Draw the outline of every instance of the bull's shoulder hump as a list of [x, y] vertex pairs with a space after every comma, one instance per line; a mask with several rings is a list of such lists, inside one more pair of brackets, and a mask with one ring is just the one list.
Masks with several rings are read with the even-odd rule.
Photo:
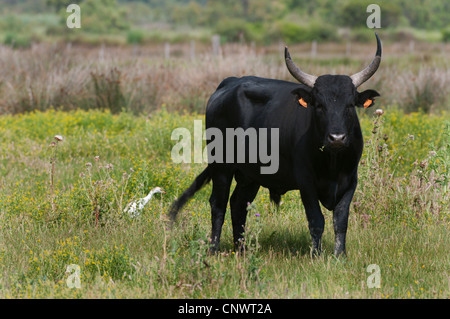
[[253, 76], [245, 76], [240, 78], [234, 77], [230, 77], [223, 80], [209, 99], [207, 109], [219, 107], [222, 108], [224, 104], [229, 105], [249, 100], [259, 105], [261, 104], [265, 104], [274, 98], [283, 95], [288, 94], [294, 89], [303, 86], [300, 84], [281, 80], [265, 78]]
[[237, 77], [229, 77], [225, 79], [221, 82], [217, 88], [217, 90], [224, 89], [229, 89], [239, 87], [241, 86], [246, 87], [266, 87], [266, 89], [274, 88], [278, 88], [281, 86], [293, 87], [297, 86], [301, 86], [301, 84], [282, 80], [266, 78], [254, 76], [244, 76], [239, 78]]
[[240, 95], [250, 100], [261, 102], [266, 102], [270, 100], [273, 96], [273, 94], [272, 90], [269, 90], [267, 86], [260, 83], [248, 82], [244, 82], [246, 83], [241, 84], [239, 88], [239, 91]]
[[229, 77], [222, 80], [222, 81], [219, 85], [216, 90], [220, 90], [221, 89], [229, 86], [234, 84], [235, 82], [239, 80], [239, 78], [235, 77]]
[[257, 102], [267, 102], [273, 99], [278, 100], [282, 96], [286, 96], [295, 89], [301, 87], [301, 84], [279, 80], [272, 79], [258, 78], [251, 78], [246, 81], [240, 84], [239, 88], [239, 92], [243, 94], [247, 99]]

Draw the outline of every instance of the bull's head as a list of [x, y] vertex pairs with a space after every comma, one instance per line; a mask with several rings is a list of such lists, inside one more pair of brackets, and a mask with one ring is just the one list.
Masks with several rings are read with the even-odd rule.
[[374, 98], [380, 95], [374, 90], [367, 90], [360, 93], [356, 89], [369, 79], [377, 70], [381, 61], [381, 57], [382, 49], [380, 40], [377, 34], [375, 33], [377, 41], [377, 49], [375, 57], [369, 66], [357, 73], [351, 76], [341, 75], [328, 75], [316, 76], [308, 74], [300, 70], [293, 62], [287, 48], [285, 50], [285, 58], [287, 67], [292, 76], [300, 82], [308, 87], [308, 89], [299, 88], [292, 92], [296, 97], [302, 107], [312, 107], [314, 111], [316, 124], [319, 134], [323, 137], [325, 146], [337, 149], [347, 146], [350, 142], [354, 127], [358, 122], [355, 107], [362, 107], [366, 108], [374, 105]]

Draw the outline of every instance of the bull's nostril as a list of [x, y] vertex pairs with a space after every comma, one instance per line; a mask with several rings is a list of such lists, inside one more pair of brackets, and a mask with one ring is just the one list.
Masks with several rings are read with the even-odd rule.
[[346, 135], [344, 134], [329, 134], [329, 138], [330, 142], [337, 143], [343, 143], [345, 141]]

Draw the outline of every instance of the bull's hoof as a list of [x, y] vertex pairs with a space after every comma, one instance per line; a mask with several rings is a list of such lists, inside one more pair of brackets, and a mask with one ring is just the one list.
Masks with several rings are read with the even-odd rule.
[[235, 240], [234, 246], [234, 250], [237, 254], [241, 254], [245, 253], [246, 249], [246, 247], [245, 240], [242, 238], [236, 241]]
[[212, 247], [209, 247], [208, 251], [208, 255], [215, 255], [217, 254], [219, 250], [218, 247], [214, 246], [210, 246]]
[[345, 249], [341, 249], [339, 248], [334, 250], [334, 256], [338, 258], [346, 258], [347, 256]]

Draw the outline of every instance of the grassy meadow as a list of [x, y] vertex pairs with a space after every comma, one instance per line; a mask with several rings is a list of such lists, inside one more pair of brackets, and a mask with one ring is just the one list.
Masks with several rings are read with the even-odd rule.
[[[0, 116], [2, 158], [1, 162], [0, 225], [0, 265], [1, 269], [0, 294], [1, 298], [142, 298], [347, 298], [448, 298], [449, 199], [448, 178], [450, 143], [450, 128], [442, 116], [419, 114], [404, 115], [397, 111], [387, 111], [382, 117], [367, 115], [362, 118], [366, 139], [365, 155], [360, 170], [360, 182], [351, 210], [347, 260], [335, 259], [332, 254], [334, 242], [331, 212], [325, 211], [324, 253], [319, 258], [311, 258], [309, 232], [298, 192], [291, 192], [282, 197], [283, 203], [278, 210], [270, 204], [267, 190], [261, 190], [249, 214], [247, 241], [250, 247], [244, 256], [236, 256], [232, 250], [231, 224], [228, 217], [225, 223], [221, 252], [216, 256], [207, 256], [209, 225], [209, 185], [186, 206], [175, 226], [170, 230], [166, 214], [173, 199], [182, 192], [203, 168], [202, 164], [173, 164], [170, 159], [171, 131], [177, 127], [193, 128], [193, 119], [201, 119], [201, 115], [182, 115], [160, 111], [147, 118], [125, 113], [113, 115], [109, 112], [92, 110], [63, 112], [52, 111]], [[128, 202], [144, 195], [154, 186], [161, 186], [167, 193], [156, 195], [136, 220], [121, 212]], [[81, 289], [68, 289], [66, 268], [71, 263], [81, 267]], [[367, 288], [368, 264], [377, 264], [381, 270], [381, 288]], [[63, 141], [53, 140], [54, 132], [63, 135]]]
[[[178, 55], [168, 60], [157, 56], [156, 48], [118, 48], [54, 47], [39, 45], [25, 51], [1, 47], [0, 103], [0, 298], [449, 298], [450, 129], [448, 51], [417, 45], [415, 54], [403, 53], [400, 46], [393, 44], [385, 47], [386, 54], [379, 71], [364, 87], [377, 89], [382, 95], [374, 107], [359, 112], [365, 140], [365, 148], [359, 171], [359, 183], [351, 208], [347, 241], [348, 258], [336, 259], [332, 254], [334, 243], [332, 213], [323, 209], [326, 220], [322, 255], [314, 258], [310, 255], [310, 238], [305, 214], [298, 191], [283, 195], [281, 207], [277, 208], [270, 203], [268, 191], [262, 188], [249, 210], [246, 238], [249, 248], [242, 256], [233, 253], [230, 215], [226, 216], [220, 253], [213, 256], [207, 254], [210, 228], [209, 185], [195, 195], [180, 214], [177, 222], [171, 229], [166, 214], [172, 202], [204, 168], [205, 164], [174, 164], [171, 159], [171, 132], [179, 126], [193, 131], [194, 120], [202, 119], [206, 99], [225, 76], [251, 74], [289, 80], [277, 47], [252, 48], [234, 45], [224, 47], [223, 57], [214, 57], [200, 52], [194, 61], [187, 59], [181, 46]], [[290, 49], [295, 60], [311, 73], [353, 73], [373, 56], [373, 46], [354, 46], [355, 58], [346, 56], [344, 46], [329, 44], [315, 60], [309, 56], [309, 47], [300, 45]], [[167, 194], [157, 194], [136, 219], [122, 212], [130, 201], [143, 197], [155, 186], [161, 186]], [[69, 288], [67, 282], [72, 274], [66, 267], [72, 264], [79, 265], [81, 289]], [[370, 288], [368, 268], [372, 264], [380, 266], [380, 288]], [[374, 115], [376, 107], [385, 110], [383, 115]]]

